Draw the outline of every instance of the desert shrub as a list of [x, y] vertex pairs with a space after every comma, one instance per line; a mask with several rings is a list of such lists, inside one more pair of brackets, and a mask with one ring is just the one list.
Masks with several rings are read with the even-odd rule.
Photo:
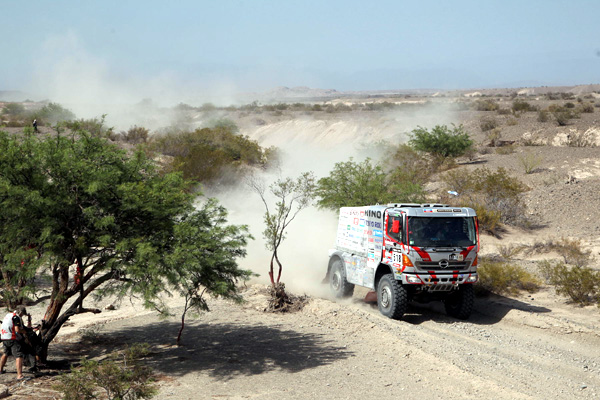
[[204, 183], [215, 182], [224, 176], [220, 173], [226, 169], [233, 180], [242, 175], [247, 165], [262, 167], [266, 166], [270, 156], [274, 155], [272, 151], [263, 148], [256, 142], [245, 136], [235, 134], [225, 127], [195, 129], [193, 132], [173, 132], [155, 137], [151, 145], [152, 150], [174, 158], [169, 169], [183, 172], [185, 178]]
[[89, 132], [92, 136], [103, 137], [107, 138], [113, 136], [113, 127], [108, 128], [104, 126], [106, 115], [105, 113], [101, 118], [84, 119], [65, 121], [64, 125], [68, 128], [74, 131], [84, 131]]
[[527, 226], [529, 222], [523, 213], [524, 207], [520, 199], [520, 194], [529, 189], [516, 178], [511, 177], [504, 168], [498, 168], [495, 172], [484, 167], [473, 170], [468, 173], [461, 171], [450, 171], [442, 178], [448, 189], [457, 191], [460, 195], [456, 200], [460, 205], [473, 207], [477, 212], [481, 228], [493, 234], [497, 233], [501, 223], [519, 226]]
[[518, 112], [522, 112], [537, 111], [538, 109], [536, 106], [532, 105], [528, 102], [523, 100], [519, 100], [518, 99], [514, 100], [511, 107], [512, 111], [516, 113]]
[[53, 125], [59, 122], [64, 121], [71, 121], [75, 119], [75, 114], [69, 110], [64, 108], [59, 104], [50, 102], [39, 110], [31, 113], [29, 117], [30, 120], [37, 119], [39, 125]]
[[567, 136], [567, 146], [572, 147], [596, 147], [595, 138], [588, 133], [580, 131], [571, 131]]
[[501, 115], [508, 115], [512, 113], [511, 109], [507, 108], [499, 108], [497, 111], [498, 114]]
[[504, 146], [498, 147], [495, 149], [496, 154], [502, 155], [506, 155], [514, 153], [515, 151], [516, 146], [512, 145], [508, 145]]
[[513, 244], [509, 244], [507, 245], [499, 245], [498, 248], [499, 255], [505, 260], [509, 260], [513, 258], [527, 248], [525, 247], [527, 246]]
[[441, 157], [455, 157], [463, 155], [469, 149], [473, 146], [473, 140], [471, 140], [468, 134], [464, 129], [462, 125], [457, 126], [453, 125], [453, 129], [449, 129], [446, 125], [437, 125], [430, 131], [422, 127], [412, 130], [412, 136], [409, 142], [412, 147], [419, 151], [423, 151]]
[[317, 104], [314, 104], [312, 107], [312, 111], [321, 111], [323, 110], [321, 105]]
[[499, 109], [499, 105], [494, 101], [489, 99], [477, 99], [473, 104], [473, 108], [478, 111], [495, 111]]
[[539, 112], [538, 110], [538, 116], [537, 121], [540, 122], [547, 122], [549, 119], [549, 115], [548, 111], [544, 110], [540, 110]]
[[498, 128], [494, 129], [490, 130], [492, 131], [487, 131], [486, 136], [486, 138], [490, 141], [490, 145], [494, 147], [498, 145], [501, 138], [501, 130]]
[[25, 107], [20, 103], [9, 103], [4, 105], [2, 109], [2, 115], [9, 116], [19, 116], [24, 114], [25, 112]]
[[588, 104], [584, 104], [579, 107], [579, 112], [584, 113], [592, 113], [594, 112], [594, 108], [593, 104], [587, 103]]
[[565, 103], [563, 107], [567, 109], [573, 109], [575, 108], [575, 104], [571, 102], [566, 102], [568, 103]]
[[386, 160], [385, 164], [391, 167], [390, 173], [395, 176], [392, 178], [397, 181], [414, 182], [422, 185], [426, 183], [431, 175], [436, 172], [436, 165], [434, 161], [431, 157], [427, 157], [417, 151], [407, 144], [401, 144], [395, 148], [391, 154]]
[[591, 261], [592, 257], [590, 251], [585, 251], [580, 240], [576, 239], [563, 238], [559, 239], [551, 239], [544, 241], [538, 241], [530, 246], [530, 250], [534, 253], [540, 254], [541, 253], [555, 252], [563, 257], [565, 263], [579, 267], [587, 266]]
[[135, 344], [125, 350], [111, 354], [106, 360], [102, 361], [89, 360], [85, 358], [81, 360], [81, 366], [77, 368], [72, 367], [71, 373], [62, 375], [54, 388], [64, 394], [63, 399], [71, 400], [80, 399], [96, 399], [98, 392], [104, 391], [105, 396], [110, 400], [122, 400], [149, 399], [158, 392], [156, 387], [151, 369], [141, 364], [139, 360], [149, 353], [147, 345]]
[[515, 118], [509, 118], [506, 123], [506, 125], [511, 126], [516, 126], [518, 124], [518, 120]]
[[580, 266], [569, 266], [564, 263], [545, 260], [538, 263], [541, 274], [546, 278], [547, 282], [555, 287], [556, 293], [567, 296], [571, 301], [580, 305], [588, 305], [592, 303], [598, 303], [600, 299], [600, 273], [591, 269], [590, 267]]
[[121, 132], [120, 137], [125, 141], [129, 143], [137, 144], [142, 143], [146, 143], [148, 139], [149, 135], [149, 130], [143, 127], [133, 126], [126, 132]]
[[541, 283], [538, 278], [521, 267], [506, 261], [496, 260], [485, 257], [479, 257], [478, 273], [479, 277], [479, 281], [477, 285], [481, 290], [498, 294], [509, 294], [514, 295], [523, 290], [532, 293], [540, 289]]
[[530, 174], [536, 171], [540, 165], [542, 161], [541, 157], [530, 152], [525, 152], [517, 156], [518, 160], [521, 166], [523, 167], [526, 174]]
[[398, 175], [385, 172], [380, 165], [372, 164], [369, 158], [359, 164], [351, 159], [349, 161], [336, 163], [333, 169], [328, 176], [320, 179], [317, 184], [316, 194], [319, 199], [317, 203], [319, 207], [336, 210], [341, 207], [391, 203], [400, 201], [405, 202], [422, 202], [424, 198], [424, 191], [418, 183], [397, 179]]
[[498, 127], [498, 122], [496, 119], [487, 117], [489, 118], [482, 118], [479, 122], [482, 132], [486, 132], [494, 129]]

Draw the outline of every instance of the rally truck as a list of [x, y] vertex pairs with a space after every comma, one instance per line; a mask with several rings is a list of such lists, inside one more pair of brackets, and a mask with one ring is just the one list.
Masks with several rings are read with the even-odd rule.
[[[468, 319], [472, 311], [474, 299], [473, 285], [478, 279], [477, 270], [479, 243], [478, 221], [474, 209], [465, 207], [454, 207], [442, 204], [390, 204], [359, 207], [344, 207], [340, 209], [339, 220], [335, 248], [329, 251], [329, 260], [326, 279], [336, 298], [352, 297], [355, 285], [363, 286], [376, 292], [377, 304], [381, 313], [390, 318], [399, 319], [405, 314], [409, 301], [421, 302], [442, 301], [448, 315], [461, 319]], [[374, 300], [373, 292], [369, 292]]]

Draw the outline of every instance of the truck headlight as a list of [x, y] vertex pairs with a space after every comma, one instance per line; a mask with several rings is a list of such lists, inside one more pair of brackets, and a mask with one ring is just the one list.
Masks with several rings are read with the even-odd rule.
[[408, 283], [421, 283], [421, 280], [416, 276], [410, 276], [410, 275], [406, 277]]
[[478, 281], [478, 276], [476, 275], [473, 275], [469, 276], [465, 282], [470, 283], [474, 283]]

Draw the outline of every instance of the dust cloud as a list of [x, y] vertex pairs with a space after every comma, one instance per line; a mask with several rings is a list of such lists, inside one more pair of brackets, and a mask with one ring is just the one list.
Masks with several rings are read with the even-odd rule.
[[[297, 178], [302, 172], [313, 171], [318, 179], [328, 175], [336, 163], [346, 161], [351, 157], [359, 162], [368, 157], [377, 162], [384, 156], [385, 147], [381, 141], [397, 144], [406, 142], [410, 131], [418, 126], [430, 127], [436, 124], [448, 124], [452, 119], [451, 108], [444, 105], [432, 105], [407, 113], [374, 113], [354, 121], [352, 116], [341, 114], [332, 120], [324, 121], [313, 118], [300, 118], [259, 129], [242, 127], [241, 133], [257, 139], [262, 146], [276, 145], [281, 152], [278, 171], [262, 171], [257, 177], [267, 183], [273, 183], [279, 176]], [[337, 211], [321, 210], [314, 206], [300, 212], [290, 225], [279, 251], [279, 258], [283, 265], [281, 280], [292, 293], [324, 297], [329, 296], [328, 284], [323, 284], [328, 262], [328, 251], [334, 247], [338, 221]], [[255, 281], [262, 284], [269, 284], [268, 273], [271, 254], [265, 247], [263, 236], [265, 207], [257, 193], [252, 191], [249, 186], [241, 184], [236, 187], [218, 191], [208, 191], [205, 195], [217, 197], [229, 211], [229, 222], [235, 224], [247, 224], [254, 238], [248, 246], [248, 256], [239, 262], [243, 268], [251, 270], [261, 275]], [[274, 206], [274, 199], [270, 198], [270, 207]], [[365, 135], [365, 129], [370, 129], [371, 134]], [[325, 132], [328, 139], [322, 141]], [[348, 135], [348, 130], [354, 133]]]

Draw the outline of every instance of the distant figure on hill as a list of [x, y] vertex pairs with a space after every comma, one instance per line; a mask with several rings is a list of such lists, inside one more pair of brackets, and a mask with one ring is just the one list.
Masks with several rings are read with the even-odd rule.
[[37, 126], [37, 119], [34, 119], [32, 124], [34, 129], [34, 132], [37, 133], [39, 132]]

